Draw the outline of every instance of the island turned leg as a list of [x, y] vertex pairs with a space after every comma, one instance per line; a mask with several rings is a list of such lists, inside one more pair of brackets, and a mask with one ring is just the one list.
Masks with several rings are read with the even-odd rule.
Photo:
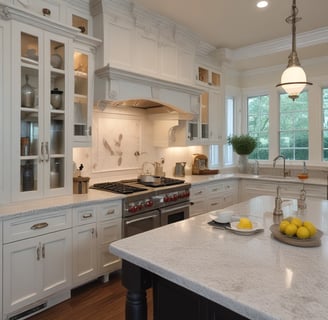
[[122, 265], [122, 283], [127, 290], [126, 303], [126, 320], [147, 320], [147, 301], [146, 290], [151, 287], [151, 278], [150, 273], [143, 269], [133, 264], [123, 260]]

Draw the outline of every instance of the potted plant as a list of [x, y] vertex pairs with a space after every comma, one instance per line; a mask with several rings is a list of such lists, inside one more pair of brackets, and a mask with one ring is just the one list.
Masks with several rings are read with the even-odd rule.
[[248, 165], [248, 155], [253, 152], [257, 145], [257, 140], [253, 137], [248, 134], [244, 134], [237, 136], [238, 135], [229, 136], [227, 139], [227, 143], [231, 145], [232, 145], [233, 149], [239, 156], [239, 168], [241, 173], [247, 173]]

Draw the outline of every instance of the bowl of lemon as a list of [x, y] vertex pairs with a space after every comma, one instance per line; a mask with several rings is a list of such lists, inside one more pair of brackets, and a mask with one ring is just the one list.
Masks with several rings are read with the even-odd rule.
[[315, 247], [321, 245], [321, 241], [320, 239], [323, 233], [310, 221], [306, 220], [303, 221], [301, 218], [292, 216], [284, 219], [278, 224], [275, 224], [270, 227], [273, 237], [280, 241], [291, 245], [305, 247]]

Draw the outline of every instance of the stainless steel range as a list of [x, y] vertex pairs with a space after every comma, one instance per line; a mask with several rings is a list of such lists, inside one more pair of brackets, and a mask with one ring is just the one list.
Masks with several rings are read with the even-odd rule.
[[122, 227], [123, 231], [123, 237], [130, 236], [181, 220], [188, 218], [190, 209], [190, 184], [184, 182], [184, 180], [169, 178], [162, 178], [155, 183], [149, 182], [142, 182], [138, 180], [125, 180], [114, 182], [108, 182], [95, 184], [90, 188], [106, 191], [124, 194], [127, 196], [122, 200], [123, 216], [123, 223]]

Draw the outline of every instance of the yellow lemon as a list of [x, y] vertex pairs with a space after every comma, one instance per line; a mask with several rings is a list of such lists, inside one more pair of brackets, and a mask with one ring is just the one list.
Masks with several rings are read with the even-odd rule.
[[308, 229], [310, 233], [310, 237], [314, 236], [316, 234], [317, 230], [315, 226], [314, 226], [312, 222], [308, 221], [304, 221], [303, 224], [303, 226], [307, 228]]
[[294, 236], [296, 233], [298, 228], [297, 227], [295, 224], [289, 223], [291, 224], [287, 225], [284, 231], [285, 234], [290, 237]]
[[284, 233], [285, 229], [287, 226], [288, 225], [290, 224], [288, 220], [282, 220], [280, 223], [279, 228], [280, 232]]
[[240, 220], [238, 224], [237, 223], [237, 228], [242, 229], [252, 229], [253, 226], [251, 221], [247, 218], [240, 218]]
[[301, 227], [303, 225], [303, 221], [299, 218], [295, 217], [293, 219], [292, 217], [291, 223], [296, 225], [297, 227]]
[[310, 232], [306, 227], [302, 226], [298, 228], [297, 231], [296, 236], [297, 234], [297, 238], [301, 239], [305, 239], [310, 238]]

